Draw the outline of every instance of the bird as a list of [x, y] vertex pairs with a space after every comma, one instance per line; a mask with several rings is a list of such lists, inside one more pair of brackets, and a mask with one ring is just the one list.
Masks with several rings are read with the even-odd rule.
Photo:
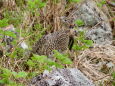
[[35, 54], [41, 55], [45, 55], [49, 57], [52, 57], [53, 53], [54, 55], [53, 50], [56, 50], [61, 53], [67, 50], [68, 49], [72, 50], [71, 49], [74, 42], [74, 36], [76, 35], [76, 31], [73, 29], [61, 29], [63, 30], [59, 30], [52, 33], [46, 34], [48, 35], [43, 35], [34, 45], [32, 49], [32, 52]]

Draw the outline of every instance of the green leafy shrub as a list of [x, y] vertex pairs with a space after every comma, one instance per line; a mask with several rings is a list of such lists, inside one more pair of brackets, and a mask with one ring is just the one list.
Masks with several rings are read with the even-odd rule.
[[11, 11], [7, 10], [3, 13], [6, 20], [7, 19], [8, 20], [8, 24], [4, 26], [6, 26], [10, 24], [14, 24], [12, 25], [17, 26], [21, 24], [22, 21], [23, 23], [23, 11], [19, 12], [21, 11]]
[[97, 6], [100, 7], [102, 7], [105, 3], [106, 5], [106, 0], [102, 0], [98, 2], [97, 1]]
[[82, 1], [83, 0], [67, 0], [70, 2], [78, 3]]
[[112, 75], [112, 85], [115, 86], [115, 72], [113, 72]]
[[77, 19], [75, 22], [76, 25], [79, 26], [79, 27], [84, 25], [84, 23], [81, 19]]
[[33, 0], [35, 1], [31, 0], [29, 0], [27, 1], [28, 7], [30, 10], [31, 11], [33, 11], [39, 8], [43, 8], [46, 4], [47, 3], [40, 1], [42, 0]]
[[8, 19], [4, 18], [5, 19], [0, 20], [0, 26], [1, 28], [7, 26], [8, 24]]
[[85, 32], [84, 31], [80, 31], [78, 32], [79, 34], [77, 38], [76, 36], [75, 43], [78, 43], [73, 45], [73, 49], [78, 51], [86, 49], [92, 46], [93, 45], [93, 41], [91, 40], [86, 40], [85, 36]]
[[51, 70], [51, 67], [54, 66], [57, 68], [63, 68], [65, 64], [72, 64], [72, 62], [68, 57], [67, 55], [62, 54], [55, 50], [54, 51], [54, 56], [58, 61], [58, 63], [52, 60], [50, 59], [52, 58], [46, 58], [48, 57], [43, 55], [39, 56], [41, 55], [36, 55], [34, 54], [32, 58], [31, 56], [31, 60], [29, 60], [28, 59], [27, 64], [30, 68], [31, 69], [40, 69], [44, 71], [45, 69], [50, 70]]
[[60, 63], [63, 64], [72, 64], [72, 62], [68, 56], [69, 55], [59, 53], [58, 51], [54, 50], [54, 57], [58, 58], [56, 59], [59, 60]]
[[17, 83], [16, 80], [21, 79], [26, 79], [26, 78], [28, 74], [29, 73], [27, 73], [23, 71], [19, 72], [15, 72], [10, 70], [6, 68], [0, 68], [0, 78], [1, 76], [0, 84], [3, 85], [4, 84], [8, 86], [25, 86], [21, 83]]

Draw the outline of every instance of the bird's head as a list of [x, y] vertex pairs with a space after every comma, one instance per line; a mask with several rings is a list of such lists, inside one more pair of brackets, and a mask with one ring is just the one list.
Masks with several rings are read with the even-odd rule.
[[64, 17], [60, 17], [62, 26], [62, 28], [67, 29], [71, 30], [70, 31], [70, 34], [68, 35], [73, 36], [77, 36], [78, 32], [74, 29], [76, 25], [75, 26], [74, 19], [69, 18], [62, 16]]

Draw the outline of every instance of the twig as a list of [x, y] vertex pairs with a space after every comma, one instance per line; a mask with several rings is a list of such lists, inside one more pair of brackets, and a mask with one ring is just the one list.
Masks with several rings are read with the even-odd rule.
[[101, 80], [109, 76], [110, 77], [112, 76], [109, 74], [107, 75], [102, 77], [96, 80], [93, 81], [95, 82]]

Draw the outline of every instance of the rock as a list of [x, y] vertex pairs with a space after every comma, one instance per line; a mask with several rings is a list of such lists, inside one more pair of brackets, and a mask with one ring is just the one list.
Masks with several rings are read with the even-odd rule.
[[112, 62], [111, 62], [110, 62], [105, 65], [109, 68], [111, 68], [115, 66]]
[[64, 68], [66, 69], [55, 69], [51, 72], [49, 73], [48, 71], [43, 73], [43, 74], [40, 75], [32, 79], [31, 84], [27, 85], [30, 86], [95, 86], [92, 82], [91, 80], [90, 80], [82, 73], [77, 69], [75, 68], [66, 68], [68, 69]]
[[83, 21], [84, 21], [84, 25], [80, 26], [78, 26], [78, 29], [81, 30], [86, 30], [86, 38], [90, 39], [94, 41], [94, 43], [99, 44], [111, 44], [112, 38], [112, 30], [110, 24], [109, 24], [107, 16], [103, 13], [103, 11], [98, 8], [96, 2], [93, 0], [85, 0], [85, 1], [81, 3], [81, 5], [76, 4], [73, 8], [68, 11], [70, 11], [68, 15], [66, 17], [65, 15], [65, 20], [68, 20], [69, 24], [71, 22], [73, 25], [73, 21], [74, 22], [79, 19]]
[[20, 40], [23, 40], [20, 45], [21, 48], [25, 49], [29, 49], [28, 46], [24, 40], [23, 36], [22, 38], [21, 36]]

